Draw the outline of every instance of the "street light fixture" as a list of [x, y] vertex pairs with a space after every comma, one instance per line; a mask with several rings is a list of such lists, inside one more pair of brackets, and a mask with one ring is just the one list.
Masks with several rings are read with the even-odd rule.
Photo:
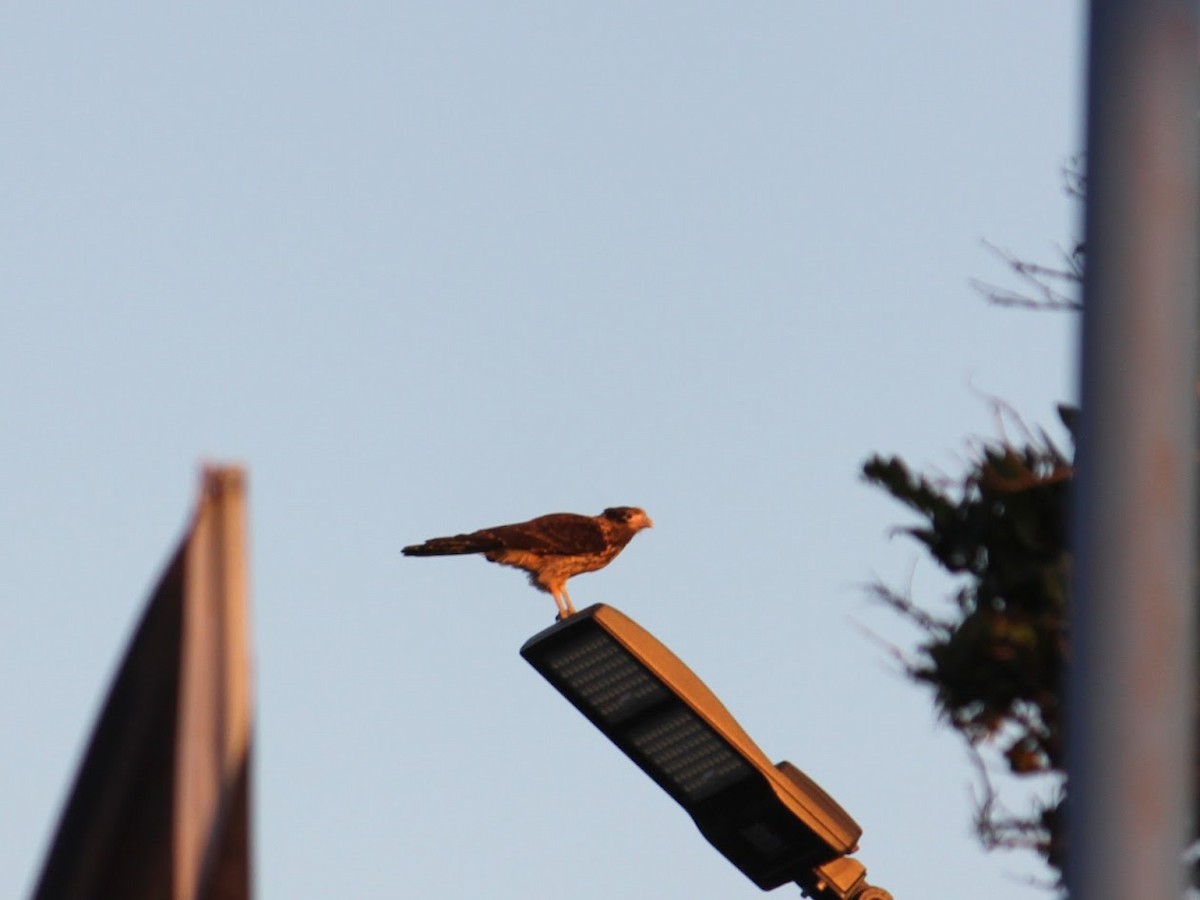
[[598, 603], [537, 634], [522, 646], [521, 655], [683, 808], [714, 847], [764, 891], [794, 881], [806, 896], [823, 900], [891, 900], [888, 892], [865, 883], [866, 868], [848, 856], [856, 850], [861, 828], [839, 804], [791, 763], [772, 764], [702, 681], [666, 647], [636, 623], [612, 607]]

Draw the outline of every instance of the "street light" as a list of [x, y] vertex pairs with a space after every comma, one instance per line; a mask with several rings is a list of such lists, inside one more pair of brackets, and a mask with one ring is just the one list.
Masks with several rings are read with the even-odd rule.
[[522, 646], [521, 655], [683, 808], [714, 847], [764, 891], [794, 881], [806, 896], [823, 900], [891, 900], [888, 892], [865, 883], [866, 868], [847, 856], [856, 850], [861, 828], [839, 804], [791, 763], [772, 764], [716, 697], [684, 663], [654, 637], [616, 609], [598, 603], [537, 634]]

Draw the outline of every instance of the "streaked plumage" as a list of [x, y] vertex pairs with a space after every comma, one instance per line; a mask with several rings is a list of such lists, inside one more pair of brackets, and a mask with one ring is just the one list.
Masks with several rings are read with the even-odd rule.
[[489, 561], [521, 569], [529, 574], [530, 583], [554, 597], [561, 619], [576, 612], [565, 589], [567, 580], [577, 575], [603, 568], [617, 556], [638, 531], [654, 525], [644, 511], [634, 507], [613, 507], [594, 517], [568, 513], [549, 514], [525, 522], [482, 529], [471, 533], [430, 539], [421, 544], [404, 547], [402, 552], [409, 556], [427, 556], [481, 554]]

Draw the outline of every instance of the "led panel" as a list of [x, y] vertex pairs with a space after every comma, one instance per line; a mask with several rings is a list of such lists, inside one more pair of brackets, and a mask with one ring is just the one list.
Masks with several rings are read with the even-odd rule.
[[602, 719], [611, 725], [627, 718], [644, 707], [671, 698], [671, 693], [623, 648], [606, 635], [594, 633], [567, 643], [546, 654], [544, 661], [555, 677], [576, 697], [591, 708]]
[[682, 793], [688, 801], [696, 801], [712, 794], [731, 783], [754, 774], [752, 768], [716, 733], [685, 707], [675, 706], [663, 714], [630, 730], [626, 737], [633, 749]]

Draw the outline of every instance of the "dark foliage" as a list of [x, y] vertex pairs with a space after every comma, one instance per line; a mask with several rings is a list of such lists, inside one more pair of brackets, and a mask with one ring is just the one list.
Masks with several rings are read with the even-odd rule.
[[[999, 750], [1011, 774], [1022, 776], [1063, 771], [1062, 679], [1067, 649], [1067, 585], [1070, 563], [1066, 540], [1071, 461], [1043, 434], [1019, 447], [1005, 442], [984, 446], [973, 453], [965, 474], [956, 480], [934, 480], [914, 472], [899, 458], [874, 457], [864, 464], [863, 475], [912, 509], [921, 521], [902, 531], [919, 541], [946, 572], [960, 580], [948, 614], [935, 616], [909, 599], [880, 585], [878, 595], [921, 629], [922, 639], [908, 666], [909, 675], [933, 689], [938, 710], [974, 749], [986, 744]], [[1061, 793], [1016, 816], [1001, 813], [987, 777], [978, 813], [979, 834], [988, 846], [1033, 847], [1057, 870], [1062, 871]]]

